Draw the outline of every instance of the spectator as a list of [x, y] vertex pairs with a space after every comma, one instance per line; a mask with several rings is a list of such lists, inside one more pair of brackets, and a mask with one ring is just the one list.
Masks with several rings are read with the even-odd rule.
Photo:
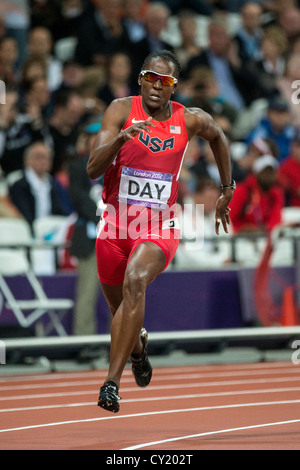
[[254, 162], [260, 157], [267, 154], [274, 156], [278, 161], [278, 149], [276, 144], [272, 139], [262, 138], [258, 137], [258, 138], [251, 142], [247, 149], [246, 153], [240, 158], [238, 160], [239, 167], [247, 173], [245, 174], [251, 174]]
[[253, 167], [253, 174], [249, 175], [246, 180], [237, 184], [235, 195], [230, 205], [231, 209], [230, 216], [234, 232], [237, 233], [247, 233], [251, 232], [268, 233], [281, 222], [281, 215], [284, 204], [284, 197], [283, 192], [277, 181], [278, 168], [279, 166], [278, 162], [272, 155], [264, 155], [255, 161]]
[[[296, 89], [295, 91], [294, 83], [296, 83], [299, 90], [300, 68], [300, 53], [293, 53], [288, 59], [287, 61], [285, 74], [278, 78], [276, 82], [277, 88], [279, 92], [285, 99], [288, 105], [291, 116], [292, 121], [294, 126], [299, 127], [300, 125], [299, 91]], [[296, 103], [292, 96], [295, 92], [296, 91]]]
[[300, 207], [300, 130], [298, 129], [292, 141], [291, 146], [291, 153], [280, 166], [279, 173], [279, 181], [285, 192], [286, 198], [286, 205], [295, 206]]
[[21, 71], [20, 81], [19, 86], [20, 84], [20, 90], [21, 94], [27, 91], [32, 81], [39, 78], [47, 78], [47, 65], [44, 59], [39, 58], [35, 57], [31, 57], [26, 59], [23, 63]]
[[0, 79], [4, 82], [6, 86], [13, 87], [17, 86], [19, 78], [19, 70], [17, 69], [18, 47], [17, 42], [14, 38], [6, 37], [0, 40]]
[[182, 10], [178, 15], [178, 25], [181, 41], [180, 45], [174, 49], [174, 51], [181, 65], [182, 69], [181, 75], [185, 77], [185, 72], [188, 61], [192, 58], [199, 55], [201, 52], [201, 48], [197, 42], [197, 20], [193, 11], [191, 10]]
[[[6, 35], [15, 39], [17, 46], [18, 55], [17, 59], [18, 67], [22, 64], [26, 57], [26, 46], [28, 35], [29, 25], [30, 27], [29, 14], [30, 12], [28, 2], [27, 0], [2, 0], [0, 3], [0, 14], [5, 20]], [[1, 32], [0, 35], [1, 38]]]
[[75, 161], [71, 163], [69, 171], [69, 179], [70, 183], [69, 188], [70, 199], [78, 218], [74, 228], [72, 239], [71, 254], [77, 258], [78, 262], [78, 278], [74, 316], [73, 333], [77, 335], [93, 334], [97, 334], [96, 307], [97, 300], [100, 292], [95, 253], [96, 226], [99, 221], [99, 215], [97, 212], [98, 203], [101, 198], [101, 184], [96, 180], [91, 181], [87, 175], [86, 168], [90, 149], [96, 135], [100, 128], [100, 124], [93, 123], [86, 126], [83, 133], [79, 135], [78, 144], [78, 157]]
[[69, 60], [63, 63], [62, 74], [62, 81], [60, 86], [58, 90], [66, 89], [70, 89], [75, 91], [83, 84], [84, 80], [85, 72], [85, 68], [80, 64], [73, 60]]
[[5, 178], [0, 176], [0, 218], [24, 218], [21, 214], [11, 201], [9, 195], [7, 182]]
[[3, 38], [7, 36], [7, 30], [5, 22], [5, 19], [3, 13], [0, 12], [0, 41]]
[[24, 108], [28, 113], [28, 109], [31, 114], [35, 113], [41, 116], [45, 121], [48, 120], [53, 110], [53, 102], [52, 95], [49, 90], [47, 78], [46, 77], [42, 77], [36, 79], [31, 82], [26, 92], [23, 96], [23, 104]]
[[74, 59], [81, 64], [86, 66], [95, 64], [103, 66], [106, 66], [109, 57], [116, 51], [128, 49], [130, 42], [127, 31], [123, 25], [121, 19], [121, 8], [122, 4], [121, 0], [94, 0], [92, 12], [88, 9], [81, 19], [78, 28], [78, 41]]
[[99, 90], [97, 95], [99, 99], [103, 102], [106, 108], [110, 104], [113, 99], [129, 96], [136, 93], [136, 89], [130, 84], [131, 78], [131, 62], [129, 56], [126, 54], [121, 52], [113, 54], [109, 61], [108, 68], [108, 72], [106, 82], [104, 86]]
[[61, 62], [54, 58], [52, 54], [53, 41], [51, 32], [47, 28], [43, 27], [36, 27], [31, 29], [29, 34], [28, 49], [29, 57], [33, 57], [41, 59], [46, 63], [47, 67], [47, 74], [49, 89], [52, 91], [56, 90], [60, 85], [62, 80], [62, 66]]
[[294, 129], [288, 103], [281, 97], [276, 97], [269, 102], [267, 114], [255, 128], [250, 133], [250, 134], [246, 140], [248, 144], [259, 137], [272, 139], [276, 144], [279, 151], [278, 158], [281, 163], [290, 153], [290, 144], [295, 132]]
[[[226, 99], [238, 112], [246, 108], [255, 98], [259, 97], [261, 92], [256, 79], [246, 65], [242, 63], [237, 53], [237, 49], [230, 37], [228, 32], [226, 23], [220, 19], [215, 19], [209, 24], [208, 31], [208, 45], [202, 53], [189, 61], [187, 67], [187, 74], [196, 66], [202, 65], [210, 67], [213, 72], [214, 76], [219, 88], [221, 96], [226, 97]], [[254, 91], [253, 82], [257, 85]]]
[[278, 84], [277, 81], [285, 74], [286, 60], [286, 54], [288, 50], [288, 42], [282, 30], [276, 26], [271, 26], [265, 30], [261, 40], [260, 55], [261, 55], [260, 59], [256, 61], [257, 73], [258, 74], [260, 83], [265, 91], [265, 97], [270, 98], [278, 93], [277, 88]]
[[262, 17], [262, 9], [261, 5], [257, 3], [250, 2], [244, 4], [241, 10], [241, 20], [242, 24], [235, 35], [234, 39], [238, 46], [238, 52], [239, 56], [242, 61], [253, 60], [257, 60], [259, 56], [261, 40], [263, 32], [261, 25]]
[[75, 92], [71, 90], [61, 90], [56, 96], [54, 107], [54, 111], [49, 121], [49, 127], [54, 144], [54, 157], [52, 169], [52, 174], [56, 176], [58, 172], [66, 172], [70, 157], [73, 158], [76, 151], [76, 143], [78, 135], [78, 131], [81, 119], [84, 113], [84, 103], [82, 98]]
[[[201, 147], [201, 152], [197, 161], [190, 167], [190, 171], [197, 177], [205, 176], [210, 178], [214, 180], [217, 185], [220, 185], [221, 183], [218, 173], [218, 168], [214, 159], [213, 154], [210, 147], [207, 142], [202, 142]], [[235, 181], [239, 181], [244, 179], [246, 175], [244, 171], [239, 166], [238, 162], [232, 159], [231, 163], [232, 169], [232, 176]], [[214, 116], [214, 119], [221, 119], [220, 117]], [[228, 121], [226, 120], [226, 121], [228, 125]]]
[[216, 201], [220, 195], [220, 189], [216, 182], [208, 176], [200, 176], [196, 181], [196, 186], [194, 192], [184, 199], [182, 215], [182, 233], [183, 237], [176, 255], [176, 264], [182, 267], [188, 266], [207, 267], [220, 267], [230, 260], [230, 245], [217, 239], [216, 233], [213, 229], [214, 225], [214, 217]]
[[60, 198], [60, 194], [57, 182], [50, 175], [52, 160], [51, 148], [42, 142], [35, 142], [26, 149], [24, 153], [24, 173], [22, 177], [9, 187], [9, 191], [10, 197], [12, 202], [31, 226], [35, 219], [51, 215], [68, 215]]
[[101, 116], [105, 108], [104, 103], [96, 97], [100, 87], [104, 86], [105, 80], [105, 74], [103, 70], [96, 66], [96, 67], [87, 68], [72, 59], [63, 63], [63, 76], [61, 86], [53, 94], [53, 101], [59, 100], [59, 96], [63, 96], [63, 92], [70, 93], [72, 92], [80, 96], [83, 104], [85, 108], [85, 112], [92, 117], [97, 116]]
[[217, 175], [218, 170], [217, 166], [213, 158], [213, 154], [207, 142], [202, 142], [201, 147], [201, 153], [199, 158], [197, 161], [190, 169], [197, 177], [205, 176], [209, 177], [215, 181], [219, 186], [220, 180], [218, 174]]
[[145, 24], [146, 36], [141, 40], [133, 44], [131, 49], [131, 53], [133, 60], [133, 76], [136, 77], [141, 69], [145, 57], [153, 51], [160, 49], [165, 49], [173, 51], [173, 47], [161, 39], [162, 32], [167, 29], [170, 12], [163, 2], [152, 2], [147, 10], [145, 18]]
[[123, 23], [124, 25], [130, 40], [133, 43], [137, 42], [145, 37], [146, 33], [144, 24], [144, 20], [146, 9], [148, 6], [148, 0], [124, 0], [123, 5]]
[[291, 48], [295, 39], [299, 36], [300, 32], [300, 9], [295, 6], [287, 6], [285, 5], [279, 10], [277, 18], [277, 22], [284, 32], [289, 42]]
[[265, 29], [261, 39], [260, 55], [261, 57], [259, 61], [261, 67], [266, 73], [279, 77], [284, 73], [286, 62], [286, 55], [288, 51], [288, 43], [285, 36], [280, 28], [275, 26], [272, 26]]
[[226, 100], [226, 96], [221, 95], [218, 84], [212, 71], [208, 66], [195, 66], [191, 71], [188, 78], [176, 94], [177, 99], [183, 102], [186, 106], [199, 107], [211, 114], [221, 114], [227, 117], [232, 124], [236, 121], [238, 114], [237, 110]]
[[52, 144], [52, 140], [49, 129], [42, 117], [40, 109], [36, 106], [27, 108], [25, 113], [20, 113], [17, 105], [18, 99], [18, 93], [14, 90], [7, 89], [6, 92], [6, 104], [1, 104], [0, 109], [0, 165], [3, 171], [6, 175], [14, 171], [23, 170], [23, 155], [26, 148], [34, 142], [41, 140], [50, 145]]

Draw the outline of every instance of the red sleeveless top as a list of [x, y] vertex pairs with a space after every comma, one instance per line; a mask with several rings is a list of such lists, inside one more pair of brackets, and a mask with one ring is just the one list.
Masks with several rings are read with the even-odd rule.
[[[156, 210], [163, 211], [176, 204], [178, 189], [178, 180], [184, 156], [188, 143], [188, 137], [185, 122], [183, 105], [171, 101], [171, 117], [165, 121], [151, 120], [156, 127], [150, 127], [151, 133], [144, 131], [133, 139], [125, 143], [104, 175], [103, 190], [102, 198], [105, 205], [111, 205], [115, 207], [117, 213], [119, 213], [119, 206], [126, 204], [130, 206], [134, 205]], [[130, 113], [123, 129], [130, 127], [137, 121], [144, 121], [149, 117], [143, 109], [141, 96], [134, 96]]]

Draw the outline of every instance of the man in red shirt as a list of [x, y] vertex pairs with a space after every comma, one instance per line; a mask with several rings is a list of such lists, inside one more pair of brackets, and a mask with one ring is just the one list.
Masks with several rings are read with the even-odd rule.
[[288, 205], [300, 207], [300, 128], [294, 138], [291, 144], [291, 153], [289, 157], [281, 164], [279, 171], [279, 181], [284, 190], [286, 194], [287, 200]]
[[236, 194], [230, 205], [231, 209], [230, 215], [233, 229], [235, 233], [256, 232], [269, 232], [277, 225], [281, 223], [281, 212], [284, 205], [284, 197], [283, 192], [277, 183], [278, 163], [276, 159], [270, 155], [264, 155], [256, 160], [252, 168], [253, 172], [242, 182], [237, 185]]

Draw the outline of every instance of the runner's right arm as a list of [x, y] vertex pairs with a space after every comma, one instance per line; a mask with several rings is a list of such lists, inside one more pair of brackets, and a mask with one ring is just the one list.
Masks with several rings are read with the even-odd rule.
[[148, 131], [150, 124], [152, 127], [151, 118], [144, 122], [140, 122], [124, 130], [122, 128], [126, 121], [130, 112], [131, 106], [131, 98], [116, 99], [109, 105], [104, 114], [100, 130], [96, 138], [92, 148], [87, 166], [87, 172], [90, 178], [95, 179], [104, 174], [113, 161], [118, 152], [125, 143], [144, 130]]

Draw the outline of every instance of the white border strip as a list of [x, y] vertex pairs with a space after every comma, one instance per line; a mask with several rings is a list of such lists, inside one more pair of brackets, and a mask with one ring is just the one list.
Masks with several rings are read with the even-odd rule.
[[268, 427], [273, 426], [277, 426], [287, 424], [291, 424], [300, 422], [300, 419], [284, 421], [254, 425], [241, 427], [225, 429], [203, 433], [196, 434], [171, 438], [163, 440], [150, 442], [129, 447], [120, 450], [135, 450], [156, 445], [160, 445], [166, 443], [173, 442], [181, 440], [197, 438], [201, 437], [210, 436], [218, 434], [227, 433], [246, 430], [253, 429]]

